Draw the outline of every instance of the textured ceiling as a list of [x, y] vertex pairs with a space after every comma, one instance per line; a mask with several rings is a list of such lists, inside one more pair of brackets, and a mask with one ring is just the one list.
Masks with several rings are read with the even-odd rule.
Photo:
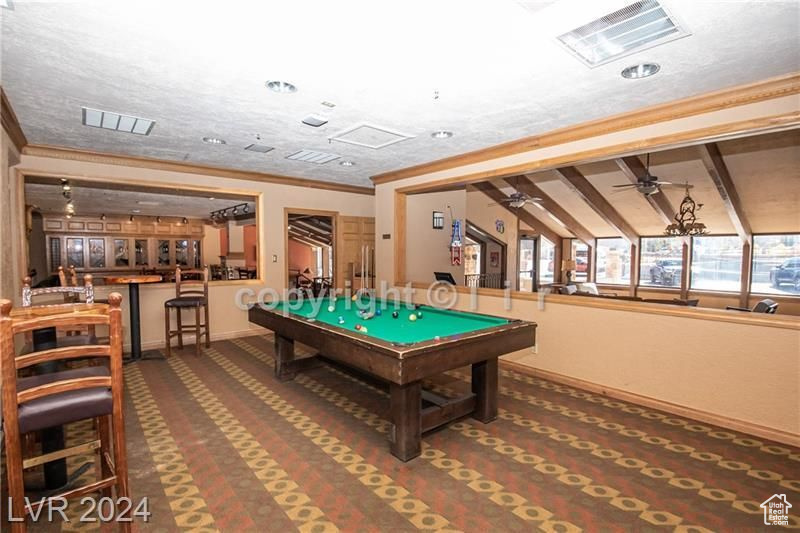
[[[255, 213], [256, 206], [253, 197], [242, 197], [236, 198], [230, 195], [225, 198], [210, 199], [208, 195], [191, 195], [185, 192], [175, 193], [156, 192], [152, 189], [125, 190], [109, 187], [98, 187], [97, 184], [85, 185], [78, 181], [72, 180], [72, 198], [75, 209], [75, 214], [80, 216], [105, 214], [128, 215], [184, 217], [195, 218], [208, 218], [212, 211], [231, 207], [248, 202], [250, 212]], [[45, 183], [50, 180], [37, 180], [33, 183], [27, 182], [25, 186], [25, 200], [27, 205], [35, 205], [42, 213], [65, 214], [66, 199], [62, 195], [61, 184]]]
[[[367, 185], [369, 176], [657, 103], [799, 70], [798, 1], [663, 1], [690, 29], [692, 35], [590, 70], [556, 44], [555, 36], [626, 5], [618, 0], [583, 1], [577, 10], [574, 1], [448, 0], [391, 3], [351, 0], [307, 2], [13, 2], [13, 10], [2, 9], [2, 82], [29, 142]], [[81, 105], [156, 120], [151, 136], [144, 137], [81, 126]], [[415, 136], [379, 150], [326, 140], [330, 136], [362, 121]], [[332, 152], [357, 163], [345, 168], [336, 161], [321, 166], [285, 159], [302, 148]], [[662, 71], [653, 78], [631, 82], [618, 76], [622, 67], [645, 60], [661, 63]], [[295, 94], [277, 94], [263, 87], [269, 78], [290, 81], [300, 88]], [[300, 123], [310, 113], [326, 114], [329, 124], [316, 129]], [[257, 140], [276, 149], [266, 154], [244, 152], [243, 147]], [[451, 139], [432, 139], [429, 133], [444, 128], [456, 133]], [[222, 137], [229, 144], [216, 146], [202, 143], [202, 136]]]

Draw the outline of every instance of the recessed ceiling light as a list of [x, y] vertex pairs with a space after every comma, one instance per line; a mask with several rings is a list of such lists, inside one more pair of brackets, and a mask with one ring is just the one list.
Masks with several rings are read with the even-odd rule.
[[445, 130], [439, 130], [431, 134], [432, 138], [441, 139], [449, 138], [453, 136], [453, 132]]
[[139, 213], [142, 211], [139, 209], [132, 209], [131, 212], [134, 213]]
[[266, 87], [275, 92], [282, 93], [293, 93], [297, 91], [297, 87], [292, 84], [291, 83], [277, 80], [270, 80], [265, 83]]
[[354, 161], [348, 160], [344, 160], [339, 163], [341, 166], [350, 167], [355, 166], [356, 163]]
[[639, 79], [651, 76], [660, 71], [660, 65], [653, 63], [641, 63], [643, 64], [633, 65], [626, 68], [621, 71], [622, 77], [628, 79]]
[[215, 200], [215, 197], [208, 197], [208, 200]]
[[210, 144], [222, 145], [227, 144], [225, 140], [217, 138], [211, 137], [203, 137], [203, 142]]

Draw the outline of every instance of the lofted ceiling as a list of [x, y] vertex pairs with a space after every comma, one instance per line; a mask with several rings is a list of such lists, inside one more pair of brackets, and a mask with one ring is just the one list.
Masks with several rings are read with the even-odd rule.
[[[741, 202], [745, 217], [755, 233], [800, 233], [800, 129], [787, 131], [728, 140], [717, 144]], [[699, 220], [707, 226], [710, 234], [735, 234], [735, 229], [721, 197], [700, 157], [699, 147], [695, 146], [652, 153], [650, 160], [650, 172], [662, 181], [691, 185], [691, 197], [704, 206], [698, 212]], [[614, 161], [602, 161], [576, 166], [578, 170], [640, 236], [658, 236], [664, 233], [665, 223], [641, 193], [627, 188], [621, 192], [612, 185], [631, 183]], [[527, 177], [570, 214], [595, 237], [609, 237], [619, 235], [591, 206], [572, 190], [552, 171], [541, 171]], [[563, 237], [572, 237], [573, 233], [551, 220], [543, 209], [529, 205], [524, 208], [537, 217], [551, 229]], [[661, 187], [674, 212], [680, 205], [685, 193], [683, 187]], [[494, 179], [490, 182], [509, 196], [514, 190], [507, 181]], [[646, 155], [639, 155], [641, 162], [646, 164]]]
[[[255, 213], [256, 206], [254, 197], [241, 196], [218, 192], [206, 192], [117, 185], [109, 183], [83, 182], [79, 180], [70, 180], [72, 198], [76, 216], [124, 215], [185, 217], [192, 218], [209, 218], [211, 211], [230, 208], [246, 202], [250, 213]], [[25, 189], [25, 202], [45, 214], [65, 215], [66, 200], [62, 194], [62, 187], [58, 179], [39, 177], [26, 178]]]
[[[2, 83], [30, 143], [178, 161], [370, 186], [369, 176], [655, 104], [800, 70], [799, 4], [795, 0], [760, 2], [666, 0], [662, 2], [690, 30], [690, 36], [590, 69], [556, 43], [557, 36], [622, 7], [631, 1], [603, 0], [581, 2], [579, 10], [573, 0], [410, 0], [394, 4], [362, 0], [295, 2], [130, 2], [126, 1], [14, 2], [2, 10]], [[157, 122], [148, 137], [81, 126], [81, 106], [147, 118]], [[378, 149], [328, 140], [329, 136], [364, 122], [409, 135], [413, 138]], [[623, 67], [644, 61], [658, 62], [663, 70], [650, 79], [626, 80], [619, 75]], [[285, 159], [302, 148], [332, 153], [342, 158], [322, 165]], [[632, 197], [627, 206], [632, 222], [649, 228], [647, 205]], [[279, 94], [264, 87], [267, 80], [287, 80], [299, 87], [296, 93]], [[695, 175], [696, 166], [664, 162], [663, 174]], [[317, 129], [300, 122], [314, 112], [329, 121]], [[601, 235], [609, 231], [588, 213], [584, 224]], [[606, 165], [592, 177], [602, 189], [612, 170]], [[256, 142], [275, 148], [266, 154], [246, 151], [242, 148]], [[450, 139], [432, 139], [431, 132], [444, 129], [455, 133]], [[204, 144], [202, 137], [224, 138], [225, 145]], [[708, 212], [715, 217], [720, 208], [709, 199]], [[566, 194], [545, 182], [554, 197]], [[340, 166], [341, 159], [353, 160], [355, 166]], [[669, 194], [676, 206], [680, 193]]]

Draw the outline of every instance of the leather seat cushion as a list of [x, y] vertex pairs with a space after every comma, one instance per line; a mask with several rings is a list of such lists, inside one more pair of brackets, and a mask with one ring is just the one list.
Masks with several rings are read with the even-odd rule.
[[[112, 391], [106, 387], [93, 387], [86, 389], [57, 393], [19, 405], [19, 426], [21, 434], [89, 418], [111, 414], [112, 410]], [[110, 376], [109, 368], [102, 366], [93, 366], [25, 377], [17, 380], [18, 391], [29, 389], [37, 386], [69, 379]]]
[[205, 297], [199, 296], [186, 296], [182, 297], [179, 297], [168, 300], [164, 303], [166, 307], [197, 307], [206, 305], [206, 301]]

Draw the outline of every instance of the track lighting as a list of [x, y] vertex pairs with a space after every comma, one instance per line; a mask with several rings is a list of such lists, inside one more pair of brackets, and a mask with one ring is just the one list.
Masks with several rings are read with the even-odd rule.
[[159, 223], [161, 223], [162, 219], [160, 216], [157, 216], [156, 218], [156, 222]]
[[135, 217], [133, 216], [135, 215], [130, 215], [129, 220], [130, 222], [134, 222]]
[[182, 223], [184, 224], [188, 224], [188, 219], [185, 217], [182, 218]]
[[102, 220], [106, 220], [106, 218], [107, 218], [105, 214], [101, 214], [100, 219]]

